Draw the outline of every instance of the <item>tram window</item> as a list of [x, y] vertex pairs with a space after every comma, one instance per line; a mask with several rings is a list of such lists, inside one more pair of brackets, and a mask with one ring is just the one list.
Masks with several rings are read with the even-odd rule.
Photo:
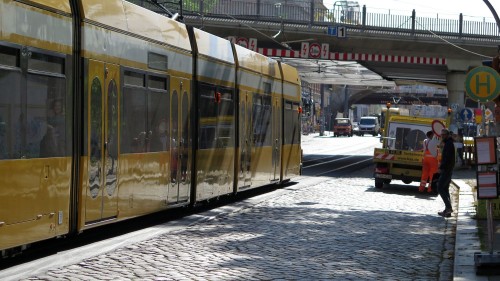
[[200, 131], [200, 141], [199, 145], [200, 149], [210, 149], [216, 147], [216, 129], [217, 105], [215, 102], [215, 95], [216, 91], [215, 87], [210, 85], [204, 84], [200, 84], [200, 101], [199, 105]]
[[150, 76], [148, 78], [148, 88], [152, 89], [167, 90], [167, 78], [164, 77]]
[[217, 116], [217, 106], [215, 102], [215, 96], [216, 90], [214, 86], [206, 85], [201, 83], [200, 88], [200, 103], [199, 108], [200, 114], [200, 118], [204, 118], [215, 117]]
[[35, 52], [33, 52], [28, 60], [28, 69], [38, 71], [55, 73], [60, 74], [65, 74], [65, 59], [61, 57], [52, 56]]
[[254, 142], [255, 146], [271, 146], [271, 96], [263, 96], [256, 94], [254, 95], [253, 114]]
[[271, 83], [265, 82], [263, 84], [264, 88], [264, 92], [266, 95], [270, 95], [271, 93]]
[[216, 125], [217, 107], [215, 103], [215, 99], [213, 95], [211, 96], [200, 96], [200, 104], [199, 108], [200, 116], [200, 148], [203, 149], [215, 148], [215, 141], [216, 135], [215, 131]]
[[0, 45], [0, 65], [4, 65], [14, 67], [19, 67], [19, 50], [17, 49], [4, 46]]
[[207, 149], [214, 148], [215, 146], [215, 126], [203, 125], [200, 130], [200, 149]]
[[148, 125], [150, 133], [148, 137], [150, 143], [149, 150], [153, 152], [162, 151], [166, 151], [170, 148], [169, 123], [169, 97], [167, 92], [162, 92], [150, 91], [148, 95]]
[[124, 153], [133, 153], [144, 152], [146, 149], [147, 134], [146, 125], [146, 111], [147, 107], [146, 98], [146, 88], [124, 87], [122, 100], [123, 102], [121, 109], [121, 151]]
[[285, 103], [284, 130], [284, 143], [287, 144], [291, 144], [293, 140], [293, 123], [292, 118], [293, 120], [292, 107], [292, 103], [288, 101]]
[[67, 155], [67, 149], [68, 141], [67, 132], [69, 131], [67, 119], [66, 118], [65, 79], [61, 78], [39, 75], [29, 74], [27, 88], [27, 115], [25, 158], [44, 157], [58, 157]]
[[145, 74], [129, 71], [125, 71], [124, 74], [124, 84], [130, 86], [146, 87], [145, 86]]
[[22, 141], [20, 137], [23, 131], [25, 131], [22, 121], [21, 106], [21, 94], [20, 89], [21, 73], [16, 71], [9, 71], [0, 69], [0, 89], [2, 89], [0, 96], [0, 159], [14, 159], [22, 157]]
[[217, 139], [219, 143], [219, 147], [234, 147], [234, 107], [233, 94], [230, 89], [220, 89], [219, 92], [221, 92], [221, 99], [219, 107], [219, 113], [218, 126]]
[[157, 53], [148, 52], [148, 67], [152, 69], [161, 70], [165, 71], [168, 70], [168, 56], [164, 55], [156, 54]]
[[287, 101], [285, 104], [285, 118], [284, 123], [285, 133], [284, 131], [285, 139], [285, 144], [298, 144], [300, 135], [299, 116], [299, 103], [294, 103]]
[[233, 116], [234, 114], [234, 104], [233, 97], [231, 92], [224, 92], [226, 93], [221, 93], [221, 98], [220, 105], [219, 116]]
[[299, 144], [300, 137], [299, 114], [299, 105], [298, 103], [294, 103], [292, 108], [291, 117], [292, 117], [291, 121], [292, 125], [292, 134], [293, 138], [291, 142], [293, 144]]

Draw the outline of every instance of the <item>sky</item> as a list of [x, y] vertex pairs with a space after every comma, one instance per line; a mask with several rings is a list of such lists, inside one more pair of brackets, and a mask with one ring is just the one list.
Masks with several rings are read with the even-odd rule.
[[[494, 21], [494, 18], [491, 12], [483, 0], [357, 0], [361, 8], [366, 5], [368, 14], [369, 12], [378, 13], [405, 14], [411, 14], [412, 9], [415, 9], [417, 16], [447, 18], [458, 19], [459, 14], [462, 13], [465, 20], [473, 20], [482, 21], [484, 17], [488, 21]], [[500, 0], [489, 0], [490, 3], [500, 16]], [[335, 2], [335, 0], [324, 0], [323, 2], [327, 8], [332, 9]]]

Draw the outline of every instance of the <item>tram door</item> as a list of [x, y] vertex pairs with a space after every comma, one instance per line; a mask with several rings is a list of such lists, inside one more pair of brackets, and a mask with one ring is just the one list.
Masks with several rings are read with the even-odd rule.
[[119, 68], [117, 65], [109, 64], [97, 61], [89, 60], [88, 74], [87, 109], [86, 119], [87, 141], [87, 149], [88, 163], [87, 168], [86, 213], [85, 222], [93, 222], [117, 216], [117, 188], [118, 144], [118, 114]]
[[173, 204], [189, 201], [191, 178], [191, 152], [192, 138], [190, 130], [190, 103], [189, 94], [191, 90], [189, 80], [185, 79], [173, 78], [171, 84], [171, 109], [170, 113], [171, 123], [171, 154], [170, 173], [171, 183], [168, 194], [168, 203]]
[[240, 146], [241, 150], [240, 169], [240, 186], [251, 186], [251, 173], [252, 137], [253, 133], [251, 116], [252, 118], [252, 95], [247, 93], [242, 96], [241, 100], [240, 113]]
[[273, 171], [272, 180], [280, 180], [280, 174], [281, 166], [280, 168], [281, 160], [280, 162], [281, 156], [281, 145], [282, 141], [281, 136], [281, 121], [282, 111], [280, 99], [277, 97], [273, 97], [272, 119], [273, 149], [273, 154], [272, 158], [273, 164]]

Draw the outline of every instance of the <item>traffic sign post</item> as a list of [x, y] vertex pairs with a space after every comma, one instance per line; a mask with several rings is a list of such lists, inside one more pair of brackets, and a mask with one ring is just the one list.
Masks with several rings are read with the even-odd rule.
[[[488, 134], [488, 130], [485, 130], [485, 124], [483, 116], [484, 110], [484, 103], [495, 100], [500, 95], [500, 75], [495, 69], [485, 66], [481, 66], [473, 69], [467, 73], [465, 84], [465, 88], [467, 95], [476, 101], [482, 103], [481, 108], [475, 109], [474, 113], [476, 116], [476, 123], [481, 122], [484, 134]], [[486, 201], [486, 208], [488, 231], [489, 254], [475, 253], [474, 258], [477, 273], [481, 267], [493, 268], [500, 265], [500, 254], [493, 254], [493, 240], [494, 235], [492, 203], [489, 197]], [[480, 175], [485, 173], [494, 171], [494, 186], [497, 186], [496, 178], [499, 168], [497, 162], [496, 149], [496, 145], [493, 150], [494, 154], [494, 163], [486, 163], [482, 165], [480, 161], [476, 161], [478, 165], [476, 174], [478, 179], [478, 188], [479, 184]], [[478, 145], [479, 144], [475, 144], [476, 148], [476, 159], [479, 159]], [[493, 137], [493, 144], [496, 144], [496, 137]], [[498, 193], [496, 193], [494, 197], [498, 197]], [[474, 139], [476, 143], [477, 138]], [[484, 146], [480, 149], [484, 149]]]

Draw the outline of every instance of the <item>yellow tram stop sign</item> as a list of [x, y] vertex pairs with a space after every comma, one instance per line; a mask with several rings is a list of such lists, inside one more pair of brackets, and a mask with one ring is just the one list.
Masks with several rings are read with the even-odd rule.
[[466, 76], [465, 83], [465, 89], [468, 96], [474, 100], [480, 102], [486, 102], [491, 101], [497, 97], [500, 93], [500, 76], [493, 68], [486, 66], [479, 66], [469, 71]]

